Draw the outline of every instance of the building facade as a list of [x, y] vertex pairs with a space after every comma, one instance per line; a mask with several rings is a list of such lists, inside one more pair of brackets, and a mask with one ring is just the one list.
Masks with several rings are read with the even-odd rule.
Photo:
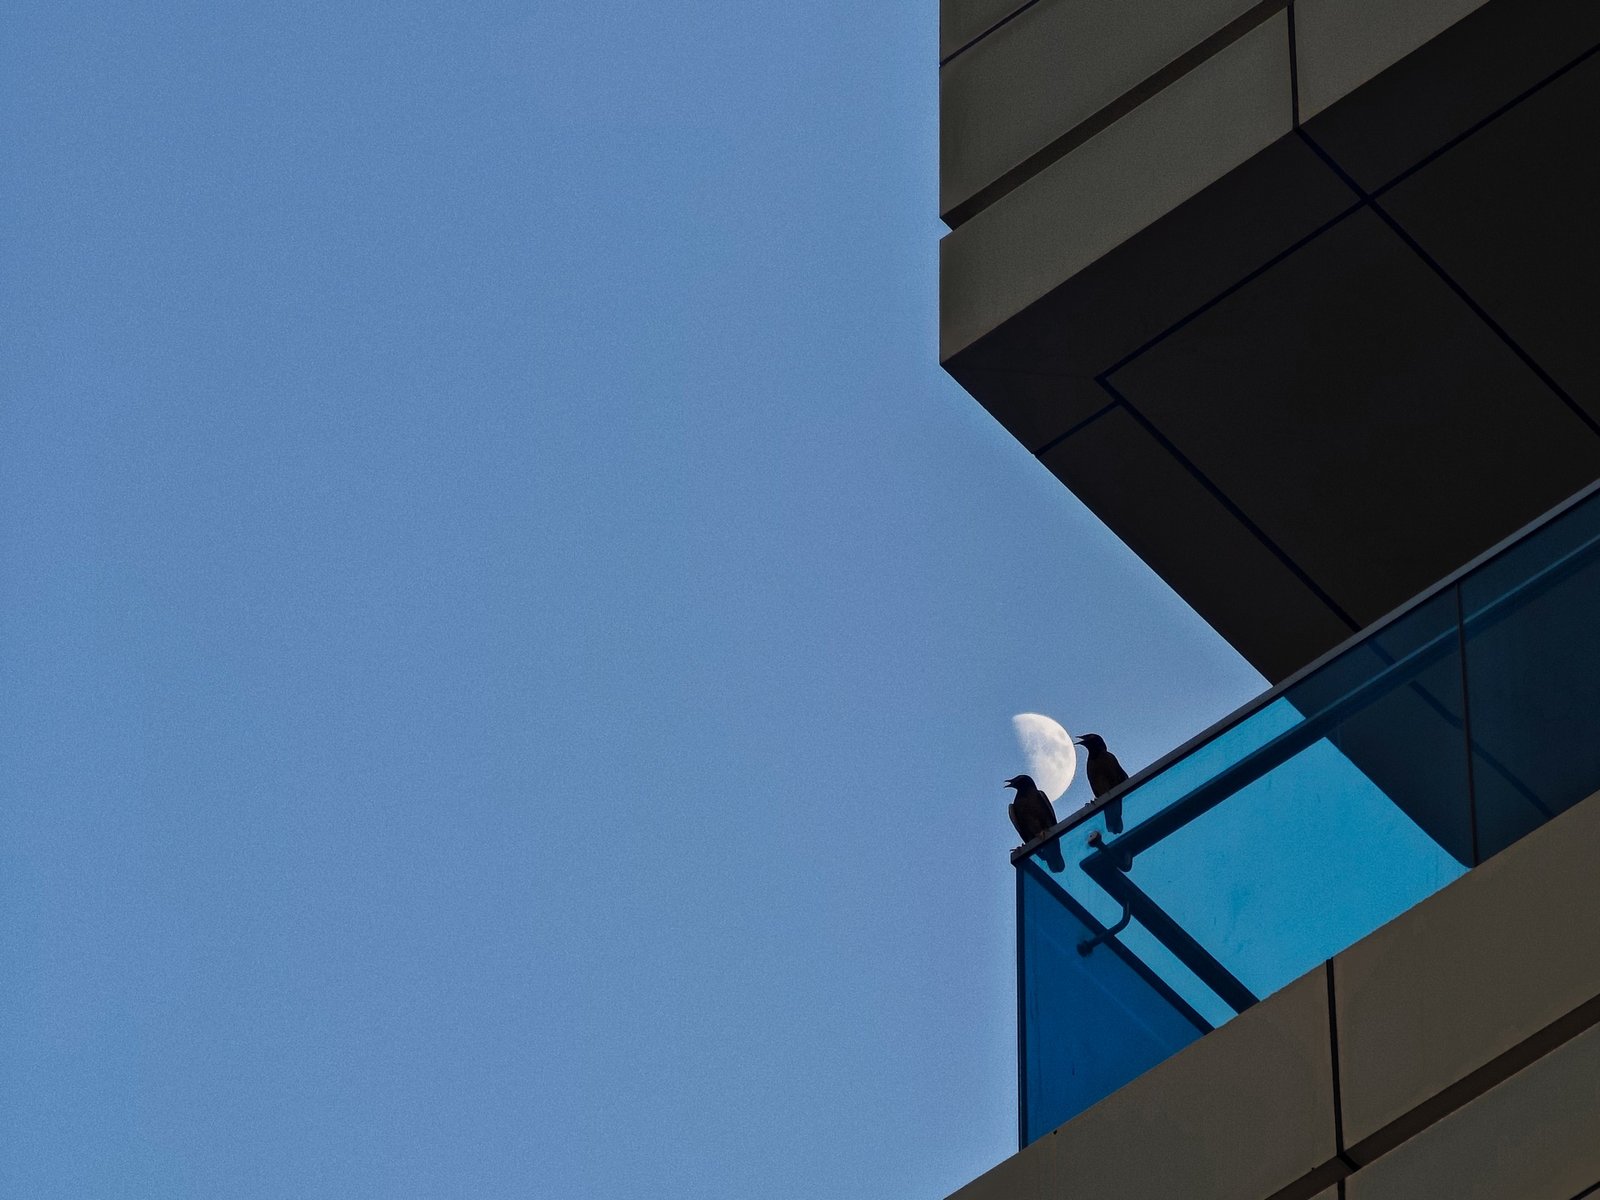
[[1019, 1197], [1464, 1197], [1570, 1200], [1600, 1188], [1600, 575], [1600, 245], [1592, 203], [1600, 188], [1600, 4], [1579, 0], [943, 0], [941, 20], [941, 360], [953, 377], [1274, 684], [1270, 692], [1128, 781], [1121, 832], [1091, 807], [1052, 831], [1068, 866], [1053, 873], [1031, 845], [1017, 853], [1020, 1153], [958, 1194], [967, 1200]]

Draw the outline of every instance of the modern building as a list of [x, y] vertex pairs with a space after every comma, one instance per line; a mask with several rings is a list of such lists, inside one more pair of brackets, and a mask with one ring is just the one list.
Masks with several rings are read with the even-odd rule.
[[1124, 784], [1120, 832], [1092, 805], [1052, 831], [1067, 866], [1052, 872], [1033, 844], [1018, 851], [1019, 1153], [956, 1194], [961, 1199], [1213, 1200], [1574, 1200], [1600, 1191], [1600, 205], [1600, 2], [1577, 0], [941, 0], [941, 362], [956, 380], [1275, 685], [1269, 692]]

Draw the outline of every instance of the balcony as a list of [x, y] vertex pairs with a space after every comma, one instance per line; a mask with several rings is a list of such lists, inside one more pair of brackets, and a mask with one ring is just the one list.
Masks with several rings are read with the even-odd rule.
[[[1017, 852], [1020, 1136], [1024, 1146], [1410, 907], [1600, 788], [1600, 488], [1596, 484], [1324, 657]], [[1039, 851], [1059, 843], [1065, 869], [1052, 871]]]

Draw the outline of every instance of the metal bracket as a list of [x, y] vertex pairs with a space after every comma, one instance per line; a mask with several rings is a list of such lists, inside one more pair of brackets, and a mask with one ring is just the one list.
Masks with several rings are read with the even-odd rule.
[[[1130, 873], [1133, 863], [1133, 854], [1129, 852], [1120, 852], [1114, 857], [1108, 856], [1114, 865], [1125, 874]], [[1088, 845], [1102, 853], [1106, 853], [1103, 836], [1098, 830], [1090, 833], [1086, 840]]]
[[1092, 938], [1078, 943], [1077, 952], [1082, 956], [1088, 956], [1095, 947], [1111, 939], [1128, 926], [1132, 918], [1132, 907], [1124, 901], [1122, 917], [1112, 926], [1107, 928]]

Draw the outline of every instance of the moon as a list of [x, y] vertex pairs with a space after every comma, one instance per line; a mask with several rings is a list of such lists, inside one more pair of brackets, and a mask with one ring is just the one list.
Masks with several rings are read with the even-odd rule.
[[1077, 764], [1077, 751], [1067, 731], [1050, 717], [1035, 713], [1021, 713], [1013, 716], [1012, 721], [1020, 748], [1029, 766], [1029, 772], [1040, 789], [1054, 802], [1063, 794], [1075, 776]]

